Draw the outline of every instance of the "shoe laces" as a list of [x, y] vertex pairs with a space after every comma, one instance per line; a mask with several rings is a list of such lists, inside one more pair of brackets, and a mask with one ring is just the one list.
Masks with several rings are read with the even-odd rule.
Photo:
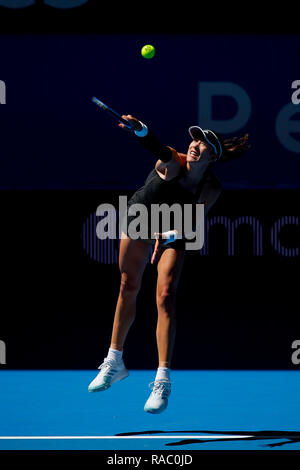
[[117, 366], [116, 362], [109, 359], [105, 358], [104, 361], [98, 368], [99, 369], [102, 371], [106, 371], [106, 369], [108, 373], [113, 373], [117, 371]]
[[152, 392], [164, 398], [168, 397], [171, 391], [171, 383], [168, 381], [160, 380], [149, 383], [149, 386], [152, 390]]

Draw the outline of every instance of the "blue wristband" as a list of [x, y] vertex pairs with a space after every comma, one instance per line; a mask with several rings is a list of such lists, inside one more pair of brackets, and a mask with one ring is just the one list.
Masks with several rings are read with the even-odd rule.
[[142, 128], [142, 129], [138, 131], [134, 131], [137, 136], [140, 137], [145, 137], [148, 133], [148, 129], [146, 125], [142, 123], [141, 122]]

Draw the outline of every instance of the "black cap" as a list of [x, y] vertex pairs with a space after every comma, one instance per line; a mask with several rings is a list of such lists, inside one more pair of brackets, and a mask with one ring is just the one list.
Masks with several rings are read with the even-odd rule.
[[213, 131], [209, 130], [204, 130], [198, 126], [193, 126], [188, 129], [188, 130], [191, 137], [195, 140], [201, 140], [208, 143], [213, 149], [218, 159], [222, 156], [223, 151], [222, 144], [220, 140], [216, 134]]

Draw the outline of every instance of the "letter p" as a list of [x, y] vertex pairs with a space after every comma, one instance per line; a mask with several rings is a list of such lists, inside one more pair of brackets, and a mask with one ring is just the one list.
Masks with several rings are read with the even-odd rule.
[[[231, 82], [199, 82], [199, 93], [198, 98], [199, 107], [198, 116], [200, 127], [206, 127], [221, 133], [232, 133], [244, 127], [248, 121], [251, 113], [251, 101], [247, 93], [243, 88], [236, 84]], [[213, 108], [212, 101], [215, 96], [228, 96], [235, 100], [238, 106], [236, 114], [232, 117], [230, 119], [218, 120], [213, 119]]]

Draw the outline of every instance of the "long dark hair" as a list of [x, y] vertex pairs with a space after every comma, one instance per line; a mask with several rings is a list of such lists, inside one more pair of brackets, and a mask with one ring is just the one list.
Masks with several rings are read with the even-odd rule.
[[239, 137], [235, 137], [227, 139], [223, 139], [222, 137], [218, 135], [219, 140], [221, 141], [223, 152], [221, 157], [219, 161], [226, 162], [237, 158], [243, 155], [251, 146], [248, 142], [249, 133], [248, 133], [243, 136]]

